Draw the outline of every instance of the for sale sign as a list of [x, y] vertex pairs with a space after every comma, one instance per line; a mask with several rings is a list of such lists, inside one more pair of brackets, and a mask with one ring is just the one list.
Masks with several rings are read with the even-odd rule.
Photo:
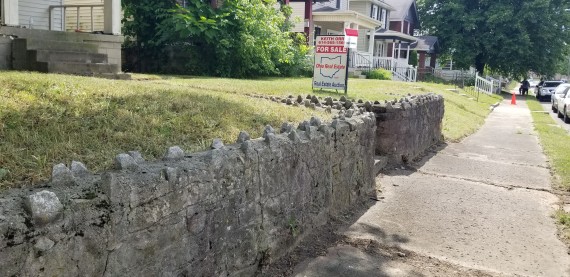
[[344, 36], [317, 36], [316, 40], [315, 55], [314, 69], [313, 84], [313, 88], [338, 89], [346, 89], [347, 50], [344, 46], [345, 43]]

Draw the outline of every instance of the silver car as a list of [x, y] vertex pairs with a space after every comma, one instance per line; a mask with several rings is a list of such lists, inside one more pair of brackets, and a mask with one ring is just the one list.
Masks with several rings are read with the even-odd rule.
[[553, 112], [557, 112], [558, 109], [557, 108], [559, 99], [564, 97], [567, 92], [570, 88], [570, 84], [563, 83], [565, 84], [562, 84], [557, 87], [556, 88], [552, 94], [551, 98], [552, 110]]
[[557, 113], [559, 118], [563, 118], [564, 122], [566, 123], [570, 123], [570, 92], [567, 90], [566, 94], [558, 100], [557, 107]]
[[538, 101], [546, 97], [550, 97], [552, 93], [555, 89], [558, 86], [563, 83], [560, 81], [546, 81], [541, 85], [537, 86], [535, 90], [535, 94]]

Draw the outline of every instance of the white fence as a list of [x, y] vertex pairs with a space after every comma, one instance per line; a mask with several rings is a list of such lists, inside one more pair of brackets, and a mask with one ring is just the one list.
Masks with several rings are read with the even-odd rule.
[[[482, 92], [488, 94], [493, 94], [496, 90], [495, 83], [494, 79], [490, 78], [492, 80], [487, 80], [486, 78], [480, 77], [478, 73], [476, 75], [475, 84], [475, 88], [478, 92]], [[500, 90], [500, 84], [498, 87], [499, 87]]]
[[394, 79], [396, 80], [408, 82], [417, 82], [417, 68], [413, 66], [407, 64], [407, 61], [403, 59], [395, 59], [388, 57], [374, 57], [372, 65], [373, 68], [382, 68], [391, 71]]

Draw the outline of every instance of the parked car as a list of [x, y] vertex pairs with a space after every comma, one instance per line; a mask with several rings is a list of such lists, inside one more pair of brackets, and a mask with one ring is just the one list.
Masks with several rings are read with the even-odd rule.
[[564, 98], [567, 92], [570, 88], [570, 84], [565, 83], [560, 85], [554, 90], [554, 92], [551, 96], [552, 111], [555, 112], [557, 112], [557, 107], [559, 99]]
[[570, 93], [567, 92], [564, 96], [564, 97], [559, 99], [557, 107], [557, 113], [559, 118], [563, 118], [564, 122], [566, 123], [570, 123]]
[[546, 81], [540, 85], [536, 87], [535, 92], [536, 97], [539, 101], [547, 97], [550, 97], [554, 90], [563, 82], [559, 81]]

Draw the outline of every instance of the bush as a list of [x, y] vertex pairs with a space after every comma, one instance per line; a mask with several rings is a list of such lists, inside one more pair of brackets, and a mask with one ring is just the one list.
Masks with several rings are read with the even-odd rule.
[[366, 74], [367, 79], [390, 80], [392, 80], [392, 74], [390, 71], [383, 69], [376, 69], [368, 72]]

